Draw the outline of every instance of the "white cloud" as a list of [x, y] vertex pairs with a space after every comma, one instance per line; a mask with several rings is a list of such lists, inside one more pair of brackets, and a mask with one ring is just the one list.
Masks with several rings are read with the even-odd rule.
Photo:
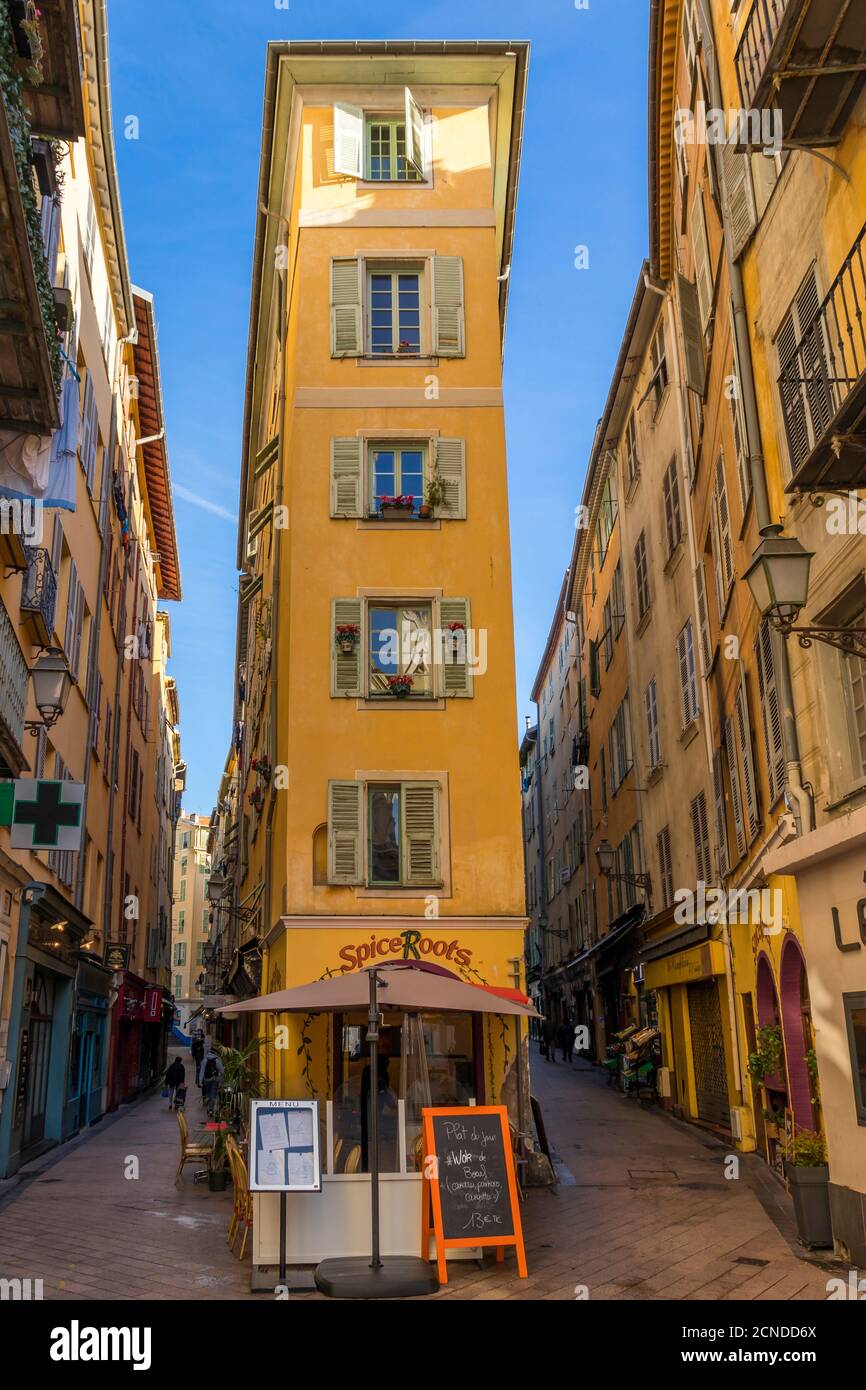
[[173, 483], [173, 491], [176, 496], [201, 509], [236, 524], [237, 520], [237, 515], [228, 509], [209, 499], [193, 492], [177, 483]]

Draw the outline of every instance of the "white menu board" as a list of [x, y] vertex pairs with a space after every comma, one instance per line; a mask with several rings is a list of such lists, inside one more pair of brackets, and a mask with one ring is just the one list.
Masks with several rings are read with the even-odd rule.
[[250, 1191], [320, 1191], [322, 1185], [319, 1140], [319, 1102], [312, 1100], [253, 1100], [251, 1106], [250, 1170]]

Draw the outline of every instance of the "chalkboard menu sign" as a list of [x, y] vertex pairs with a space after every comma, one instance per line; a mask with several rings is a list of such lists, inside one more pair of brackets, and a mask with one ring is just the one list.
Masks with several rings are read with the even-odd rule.
[[469, 1247], [497, 1246], [499, 1259], [504, 1258], [504, 1247], [515, 1245], [520, 1276], [527, 1277], [513, 1158], [506, 1107], [453, 1107], [423, 1109], [425, 1149], [424, 1180], [423, 1257], [427, 1259], [430, 1233], [435, 1234], [440, 1283], [447, 1282], [445, 1251], [448, 1246]]

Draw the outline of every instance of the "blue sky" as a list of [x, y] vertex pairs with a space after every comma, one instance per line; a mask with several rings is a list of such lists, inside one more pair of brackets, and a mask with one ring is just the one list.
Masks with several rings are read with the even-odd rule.
[[[511, 278], [505, 376], [519, 721], [531, 710], [529, 695], [569, 552], [588, 452], [605, 399], [646, 242], [646, 81], [648, 10], [647, 0], [589, 0], [589, 9], [576, 10], [573, 0], [537, 0], [534, 5], [454, 0], [432, 5], [376, 0], [371, 4], [259, 0], [109, 0], [111, 80], [121, 193], [132, 280], [155, 295], [184, 593], [182, 605], [170, 605], [176, 678], [181, 698], [183, 752], [190, 770], [184, 808], [208, 814], [213, 804], [230, 734], [236, 591], [235, 526], [266, 41], [274, 39], [443, 38], [530, 39], [532, 46], [515, 252]], [[578, 244], [589, 247], [589, 269], [573, 267]], [[139, 139], [124, 139], [125, 117], [138, 117]]]

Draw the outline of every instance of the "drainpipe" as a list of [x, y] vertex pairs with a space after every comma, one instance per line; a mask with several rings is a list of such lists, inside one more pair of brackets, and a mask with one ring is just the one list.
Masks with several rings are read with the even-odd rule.
[[[725, 250], [728, 264], [734, 328], [749, 454], [749, 467], [755, 503], [755, 512], [759, 533], [762, 537], [779, 534], [782, 529], [771, 513], [761, 441], [761, 436], [742, 272], [732, 253], [733, 242], [726, 199], [724, 195], [721, 200]], [[803, 785], [799, 743], [787, 649], [784, 637], [771, 628], [771, 639], [782, 720], [787, 789], [793, 802], [798, 833], [807, 832], [814, 828], [813, 801]], [[706, 56], [712, 107], [724, 109], [712, 17], [708, 0], [699, 0], [704, 50]], [[715, 145], [708, 145], [708, 152], [715, 165], [717, 187], [724, 189], [724, 175]]]

